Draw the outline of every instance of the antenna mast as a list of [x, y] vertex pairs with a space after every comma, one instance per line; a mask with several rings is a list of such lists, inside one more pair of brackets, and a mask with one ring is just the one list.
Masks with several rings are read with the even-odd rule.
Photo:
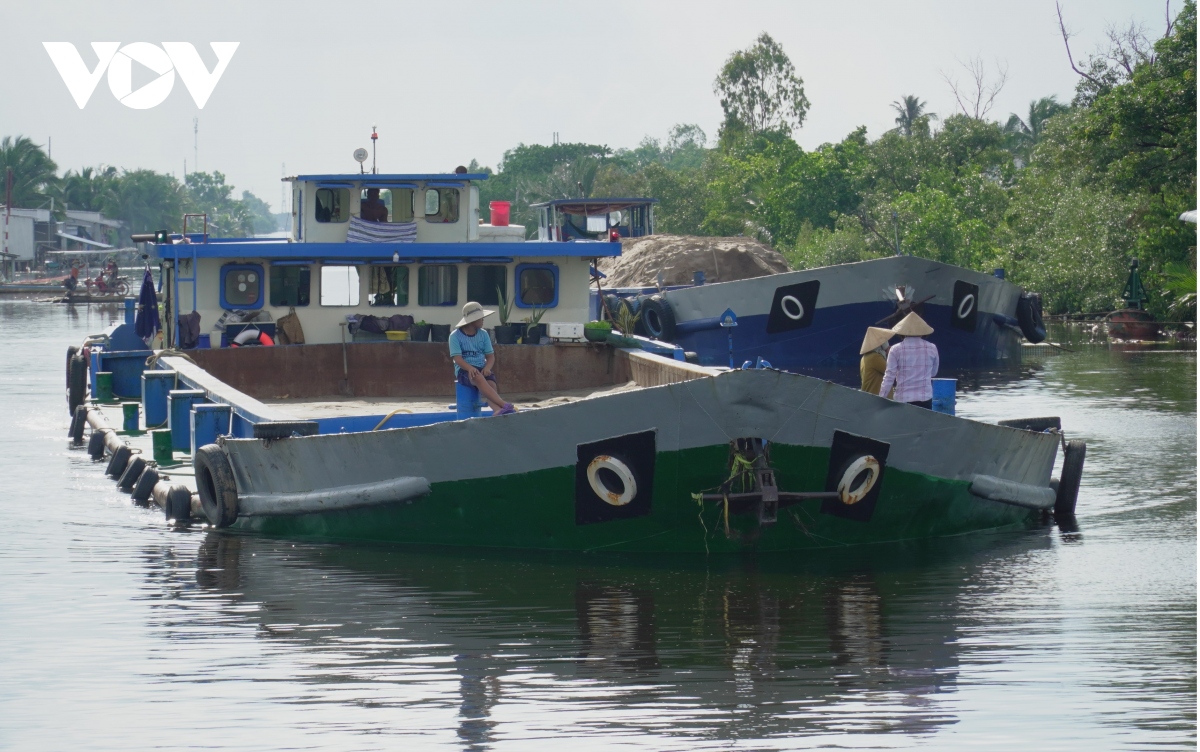
[[376, 146], [378, 137], [375, 124], [372, 128], [371, 140], [372, 144], [372, 159], [373, 167], [372, 174], [377, 174], [376, 157]]
[[193, 121], [194, 129], [194, 161], [193, 170], [198, 172], [198, 117], [194, 117]]

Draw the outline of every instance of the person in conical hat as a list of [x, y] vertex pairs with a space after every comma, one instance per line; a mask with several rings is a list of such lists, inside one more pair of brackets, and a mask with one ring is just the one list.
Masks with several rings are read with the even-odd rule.
[[864, 338], [860, 351], [861, 358], [860, 362], [861, 390], [878, 395], [886, 368], [886, 358], [888, 350], [888, 342], [894, 335], [893, 330], [876, 327], [869, 327]]
[[484, 308], [480, 303], [472, 301], [464, 305], [461, 319], [449, 338], [449, 350], [454, 365], [456, 382], [464, 386], [474, 386], [493, 409], [493, 416], [504, 415], [515, 412], [514, 406], [504, 401], [498, 393], [496, 378], [494, 374], [495, 357], [490, 335], [481, 327], [484, 319], [495, 312]]
[[881, 395], [887, 395], [894, 385], [896, 392], [890, 397], [897, 401], [905, 402], [932, 410], [932, 379], [937, 373], [940, 364], [937, 347], [923, 338], [935, 332], [916, 312], [910, 312], [891, 330], [902, 337], [902, 341], [890, 349], [887, 356], [887, 364], [880, 390]]

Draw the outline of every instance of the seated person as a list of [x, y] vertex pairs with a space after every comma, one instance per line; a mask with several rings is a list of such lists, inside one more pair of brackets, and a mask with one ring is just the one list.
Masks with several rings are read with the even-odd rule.
[[484, 319], [495, 311], [485, 310], [478, 302], [468, 302], [463, 308], [462, 318], [449, 338], [450, 355], [454, 364], [456, 381], [462, 385], [475, 387], [492, 408], [494, 416], [515, 413], [515, 407], [501, 398], [496, 388], [496, 380], [493, 371], [495, 359], [490, 336], [481, 326]]
[[367, 221], [378, 222], [388, 222], [388, 210], [386, 205], [380, 198], [380, 189], [376, 188], [368, 188], [367, 193], [367, 198], [362, 200], [360, 206], [360, 218]]
[[78, 277], [79, 271], [77, 267], [72, 267], [69, 276], [65, 278], [62, 284], [66, 288], [68, 296], [69, 295], [74, 292], [80, 283]]

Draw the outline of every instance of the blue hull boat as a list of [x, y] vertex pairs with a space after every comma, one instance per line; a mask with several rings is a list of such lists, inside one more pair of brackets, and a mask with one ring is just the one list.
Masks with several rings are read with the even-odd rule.
[[[666, 289], [605, 291], [631, 302], [640, 314], [639, 324], [649, 336], [672, 343], [697, 354], [700, 365], [735, 366], [761, 357], [777, 368], [795, 371], [858, 368], [862, 338], [868, 326], [891, 326], [910, 310], [916, 310], [936, 331], [928, 339], [938, 346], [943, 366], [954, 368], [995, 368], [1020, 363], [1022, 337], [1035, 343], [1045, 338], [1038, 298], [1001, 278], [906, 255], [727, 282]], [[731, 310], [736, 327], [722, 326], [722, 318]], [[608, 295], [604, 303], [611, 310], [619, 301]]]

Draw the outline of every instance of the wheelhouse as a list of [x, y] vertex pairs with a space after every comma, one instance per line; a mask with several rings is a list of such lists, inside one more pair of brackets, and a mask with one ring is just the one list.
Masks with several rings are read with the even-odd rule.
[[399, 313], [431, 325], [454, 325], [464, 304], [472, 300], [492, 308], [511, 301], [513, 321], [519, 321], [544, 308], [544, 322], [584, 323], [589, 320], [589, 268], [596, 258], [620, 255], [620, 243], [606, 241], [573, 247], [525, 241], [525, 227], [485, 225], [480, 217], [478, 184], [487, 174], [351, 174], [347, 175], [303, 175], [284, 179], [292, 184], [292, 231], [287, 238], [213, 238], [204, 233], [161, 236], [154, 249], [163, 269], [163, 294], [166, 299], [169, 346], [180, 346], [178, 319], [192, 311], [200, 315], [199, 332], [210, 335], [210, 347], [225, 346], [236, 329], [214, 326], [228, 319], [227, 312], [256, 312], [254, 326], [273, 335], [273, 321], [295, 310], [309, 344], [336, 343], [346, 334], [341, 326], [365, 315], [389, 317]]
[[593, 199], [561, 199], [530, 205], [538, 213], [538, 241], [608, 241], [615, 236], [621, 238], [634, 238], [654, 234], [654, 205], [658, 199], [644, 198], [597, 198]]

